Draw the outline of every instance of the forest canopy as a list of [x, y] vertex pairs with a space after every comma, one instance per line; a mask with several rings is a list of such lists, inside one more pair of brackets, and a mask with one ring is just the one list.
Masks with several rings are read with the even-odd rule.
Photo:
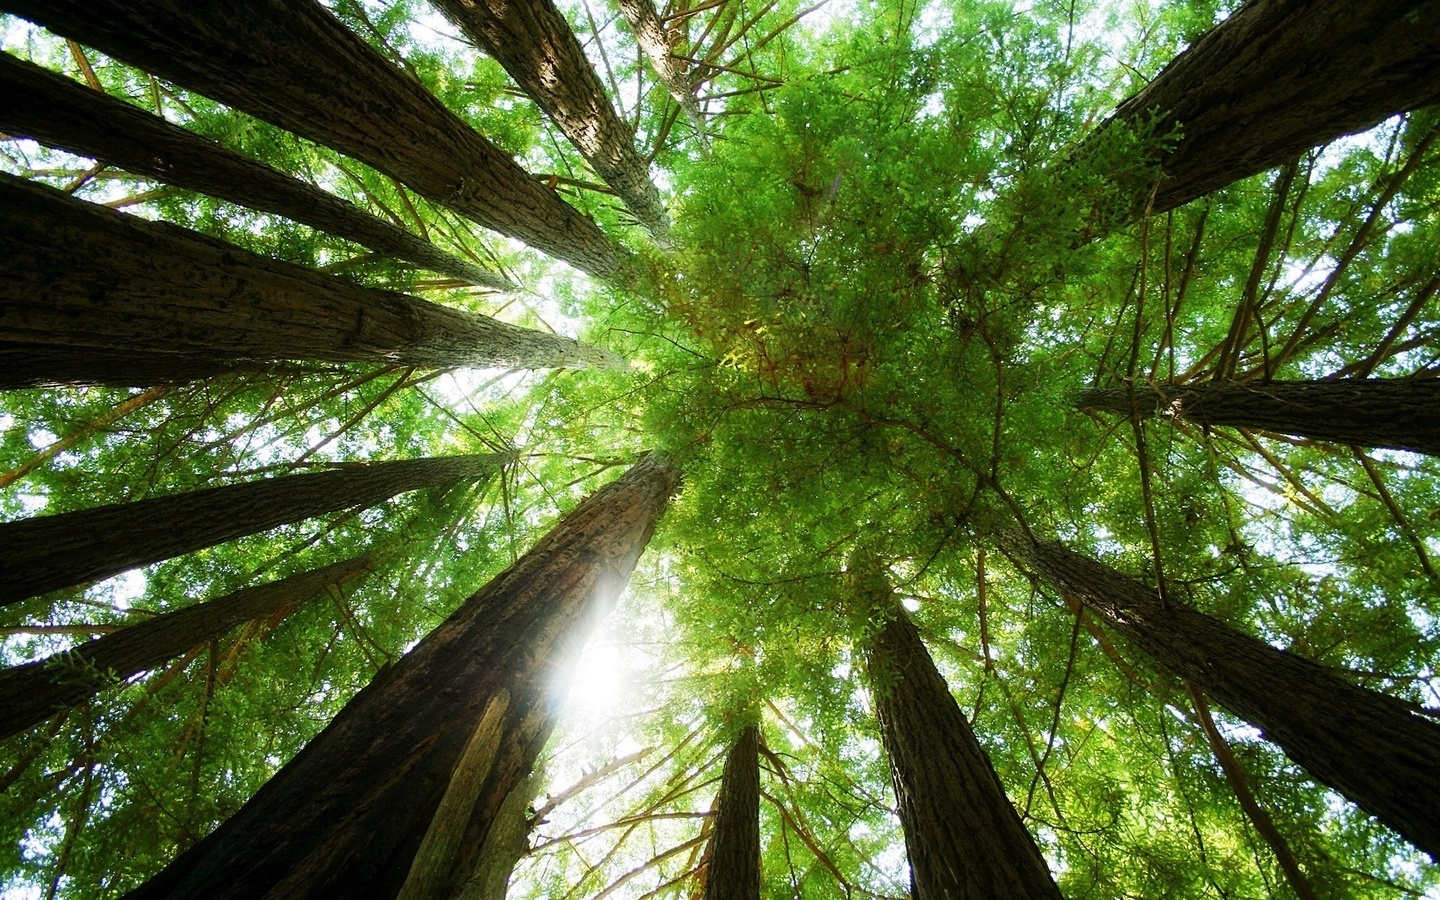
[[[464, 25], [462, 0], [267, 0], [268, 11], [316, 8], [439, 105], [413, 114], [356, 102], [303, 136], [287, 119], [324, 75], [255, 107], [161, 67], [32, 21], [31, 0], [0, 3], [6, 70], [22, 60], [267, 166], [366, 215], [302, 222], [327, 202], [298, 192], [293, 214], [260, 210], [154, 171], [33, 139], [0, 99], [0, 268], [17, 286], [0, 298], [0, 525], [262, 481], [290, 499], [312, 484], [313, 508], [177, 550], [0, 596], [0, 662], [88, 688], [0, 741], [0, 880], [6, 897], [120, 897], [214, 844], [202, 843], [351, 704], [409, 677], [405, 656], [454, 634], [474, 595], [496, 619], [537, 543], [558, 559], [611, 557], [563, 536], [591, 528], [592, 498], [627, 497], [636, 471], [669, 473], [640, 495], [655, 520], [626, 522], [643, 550], [618, 604], [575, 607], [586, 632], [548, 655], [515, 645], [546, 688], [465, 698], [476, 736], [490, 715], [515, 717], [492, 756], [523, 727], [539, 758], [478, 801], [490, 817], [460, 880], [510, 898], [720, 897], [719, 797], [745, 747], [758, 771], [759, 895], [778, 898], [953, 896], [925, 888], [895, 741], [911, 663], [896, 661], [909, 622], [978, 746], [1064, 897], [1438, 897], [1437, 793], [1382, 765], [1376, 778], [1431, 810], [1422, 829], [1357, 796], [1248, 697], [1327, 729], [1304, 683], [1334, 684], [1432, 736], [1440, 733], [1440, 395], [1440, 109], [1406, 102], [1184, 196], [1188, 148], [1221, 126], [1115, 111], [1243, 6], [1228, 0], [687, 0], [559, 3], [608, 114], [511, 73], [507, 34]], [[344, 564], [132, 673], [82, 655], [86, 643], [234, 593]], [[1226, 676], [1206, 644], [1195, 663], [1144, 629], [1179, 610], [1310, 668]], [[151, 322], [148, 311], [221, 282], [234, 291], [275, 289], [231, 344]], [[136, 299], [81, 321], [55, 286], [51, 319], [14, 298], [34, 285], [77, 285], [110, 254]], [[514, 220], [469, 171], [431, 186], [462, 150], [513, 176]], [[380, 132], [335, 149], [368, 116], [455, 142], [398, 149]], [[174, 530], [202, 532], [221, 511], [262, 506], [254, 494], [205, 494]], [[189, 231], [173, 257], [83, 243], [104, 217], [134, 249]], [[1388, 383], [1397, 394], [1286, 398], [1285, 385]], [[1311, 432], [1234, 392], [1321, 410]], [[29, 210], [72, 210], [42, 253]], [[74, 314], [85, 352], [36, 350]], [[438, 840], [423, 829], [398, 841], [414, 855]], [[563, 40], [534, 38], [542, 57], [565, 60]], [[227, 54], [196, 46], [228, 85]], [[441, 456], [443, 470], [380, 466]], [[402, 352], [383, 341], [423, 319]], [[512, 342], [489, 356], [474, 348], [495, 333]]]

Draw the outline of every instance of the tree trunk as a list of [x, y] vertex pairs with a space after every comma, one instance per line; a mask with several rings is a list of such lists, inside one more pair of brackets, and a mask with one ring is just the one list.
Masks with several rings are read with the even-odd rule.
[[537, 777], [533, 772], [508, 793], [496, 813], [488, 836], [473, 868], [454, 895], [454, 900], [497, 900], [505, 897], [514, 868], [527, 851], [530, 831], [530, 806], [537, 792]]
[[245, 588], [224, 596], [166, 613], [38, 661], [0, 671], [0, 739], [7, 738], [42, 722], [59, 709], [74, 706], [112, 684], [161, 665], [197, 646], [220, 637], [237, 624], [295, 608], [328, 588], [350, 580], [373, 566], [372, 559], [362, 556], [265, 584]]
[[643, 225], [663, 244], [669, 241], [669, 220], [658, 191], [649, 178], [648, 163], [634, 148], [631, 129], [618, 117], [600, 80], [564, 16], [550, 0], [435, 0], [435, 5], [474, 43], [499, 62], [530, 98], [548, 115]]
[[706, 855], [703, 900], [759, 900], [761, 884], [759, 805], [758, 726], [750, 725], [743, 730], [730, 748], [723, 771], [716, 813]]
[[289, 523], [344, 509], [368, 507], [401, 493], [480, 477], [496, 470], [502, 459], [492, 454], [345, 465], [335, 470], [265, 479], [0, 524], [0, 606], [54, 590], [112, 576], [125, 571]]
[[[1170, 416], [1203, 426], [1237, 426], [1322, 441], [1440, 455], [1440, 379], [1337, 379], [1317, 381], [1214, 381], [1180, 385], [1134, 386], [1134, 410], [1143, 416]], [[1129, 416], [1133, 409], [1130, 389], [1121, 388], [1083, 390], [1076, 403], [1081, 410], [1102, 410]]]
[[1061, 897], [1035, 842], [1019, 818], [989, 760], [903, 609], [894, 603], [889, 621], [876, 636], [867, 654], [867, 670], [883, 744], [888, 757], [912, 873], [912, 892], [917, 900], [961, 900], [965, 898], [1046, 898], [1057, 900]]
[[[1150, 84], [1120, 105], [1102, 130], [1115, 122], [1142, 124], [1158, 113], [1156, 134], [1166, 134], [1178, 126], [1182, 138], [1159, 159], [1164, 174], [1153, 201], [1152, 212], [1162, 212], [1287, 161], [1310, 148], [1371, 127], [1393, 115], [1440, 101], [1440, 5], [1430, 0], [1251, 0], [1170, 62]], [[1152, 184], [1121, 185], [1131, 209], [1115, 211], [1138, 216], [1149, 202]]]
[[322, 367], [164, 353], [129, 353], [99, 348], [49, 349], [0, 342], [0, 390], [83, 385], [101, 385], [121, 387], [148, 387], [179, 384], [230, 374], [243, 375], [293, 375], [307, 374]]
[[522, 241], [601, 278], [619, 273], [625, 258], [592, 221], [576, 211], [460, 119], [418, 83], [361, 40], [315, 0], [251, 0], [247, 2], [183, 2], [179, 0], [0, 0], [0, 8], [335, 150], [358, 159], [401, 182], [429, 200], [452, 207], [482, 225]]
[[685, 68], [675, 57], [670, 38], [656, 12], [652, 0], [618, 0], [618, 4], [640, 48], [670, 95], [690, 121], [702, 146], [709, 147], [704, 118], [686, 74]]
[[377, 252], [476, 284], [503, 290], [516, 289], [505, 277], [449, 254], [405, 230], [374, 217], [347, 202], [115, 98], [6, 54], [0, 56], [0, 129], [165, 182], [286, 218], [363, 245]]
[[1214, 618], [1161, 598], [1154, 589], [1052, 542], [1034, 543], [1016, 534], [1001, 536], [1000, 543], [1062, 591], [1070, 594], [1174, 674], [1189, 681], [1224, 708], [1258, 728], [1315, 779], [1335, 789], [1431, 856], [1440, 858], [1440, 725], [1419, 717], [1397, 699], [1347, 683], [1316, 664], [1241, 633]]
[[[237, 813], [129, 897], [141, 898], [322, 898], [336, 900], [393, 897], [407, 881], [424, 881], [411, 865], [443, 800], [452, 808], [462, 782], [481, 785], [449, 858], [434, 857], [429, 864], [452, 875], [472, 872], [503, 800], [527, 775], [550, 732], [557, 706], [554, 673], [577, 655], [585, 639], [615, 603], [678, 481], [673, 469], [652, 456], [581, 504], [510, 568], [481, 589], [398, 663], [385, 670]], [[478, 739], [503, 708], [498, 743], [477, 753]], [[489, 756], [489, 775], [481, 779], [463, 757], [468, 762]], [[439, 884], [441, 897], [460, 888], [461, 884]]]
[[[61, 369], [73, 377], [82, 357], [109, 353], [168, 354], [202, 360], [320, 360], [442, 367], [483, 366], [518, 368], [617, 364], [617, 356], [556, 335], [522, 328], [394, 292], [365, 288], [306, 268], [261, 257], [224, 242], [164, 223], [150, 222], [74, 198], [42, 185], [0, 174], [0, 257], [6, 260], [0, 288], [0, 359], [32, 349], [50, 354], [67, 350], [74, 361]], [[0, 384], [35, 378], [23, 365], [20, 373], [0, 373]]]

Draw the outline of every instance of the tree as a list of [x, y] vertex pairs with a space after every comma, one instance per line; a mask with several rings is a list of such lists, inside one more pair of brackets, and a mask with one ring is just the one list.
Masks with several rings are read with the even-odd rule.
[[493, 474], [501, 460], [490, 454], [370, 463], [333, 470], [243, 483], [3, 523], [0, 532], [8, 549], [0, 570], [0, 603], [10, 603], [57, 589], [119, 574], [123, 571], [312, 516], [355, 507], [364, 508], [404, 492]]
[[759, 823], [759, 731], [756, 725], [746, 725], [728, 748], [715, 807], [714, 820], [705, 858], [704, 900], [759, 900], [762, 882]]
[[515, 564], [467, 600], [440, 628], [354, 698], [340, 715], [239, 812], [129, 897], [253, 897], [276, 891], [294, 895], [344, 897], [443, 896], [447, 881], [466, 878], [504, 798], [526, 775], [553, 725], [548, 673], [608, 611], [631, 573], [676, 485], [676, 472], [653, 455], [580, 505]]
[[1182, 385], [1137, 386], [1133, 391], [1125, 388], [1092, 389], [1082, 392], [1076, 403], [1081, 409], [1147, 416], [1167, 416], [1205, 427], [1236, 426], [1316, 440], [1440, 455], [1440, 405], [1440, 383], [1434, 380], [1380, 379], [1336, 379], [1320, 381], [1205, 382]]
[[[0, 298], [0, 344], [8, 364], [0, 387], [71, 380], [109, 382], [115, 364], [106, 357], [115, 350], [137, 354], [129, 383], [152, 384], [210, 372], [232, 360], [315, 360], [389, 362], [426, 366], [483, 365], [535, 366], [616, 364], [615, 356], [559, 336], [533, 331], [397, 293], [368, 289], [313, 271], [250, 254], [228, 244], [161, 223], [151, 223], [66, 197], [51, 189], [6, 176], [0, 183], [5, 208], [0, 224], [0, 247], [17, 262]], [[59, 349], [66, 353], [55, 372], [40, 368]], [[154, 375], [143, 368], [159, 354]]]

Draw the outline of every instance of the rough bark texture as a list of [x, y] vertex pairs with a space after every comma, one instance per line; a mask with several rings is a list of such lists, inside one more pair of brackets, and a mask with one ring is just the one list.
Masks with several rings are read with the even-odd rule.
[[625, 258], [592, 221], [576, 211], [441, 104], [422, 85], [393, 65], [313, 0], [0, 0], [0, 10], [17, 14], [47, 28], [362, 161], [399, 180], [425, 198], [451, 207], [482, 225], [522, 241], [602, 278], [618, 273]]
[[759, 900], [761, 884], [759, 801], [758, 726], [751, 725], [742, 730], [729, 751], [723, 771], [717, 807], [707, 850], [703, 900]]
[[346, 201], [170, 123], [133, 105], [6, 54], [0, 54], [0, 129], [11, 135], [23, 136], [136, 173], [262, 211], [273, 213], [368, 247], [381, 254], [401, 259], [482, 286], [511, 291], [516, 287], [502, 276], [447, 253], [408, 231], [374, 217]]
[[669, 94], [689, 119], [703, 147], [709, 145], [704, 118], [686, 75], [686, 68], [674, 55], [671, 40], [657, 14], [652, 0], [618, 0], [618, 4], [639, 46]]
[[643, 225], [660, 241], [668, 242], [669, 222], [658, 191], [649, 178], [647, 161], [634, 148], [631, 129], [618, 117], [600, 80], [564, 16], [550, 0], [435, 0], [435, 5], [475, 43], [500, 63], [528, 96], [540, 106]]
[[260, 480], [0, 524], [0, 605], [97, 579], [292, 522], [348, 508], [367, 507], [404, 492], [476, 478], [496, 470], [502, 459], [492, 454], [347, 465], [341, 469]]
[[[1205, 426], [1237, 426], [1317, 440], [1440, 455], [1440, 379], [1339, 379], [1319, 381], [1218, 381], [1179, 385], [1135, 386], [1133, 407], [1141, 416], [1170, 416]], [[1083, 390], [1077, 401], [1078, 408], [1130, 415], [1133, 406], [1129, 388]]]
[[888, 756], [911, 868], [913, 893], [917, 900], [951, 900], [993, 898], [1061, 898], [1036, 844], [1018, 816], [990, 762], [913, 626], [897, 603], [889, 623], [876, 635], [867, 655], [868, 672], [883, 745]]
[[451, 868], [469, 874], [503, 801], [526, 776], [549, 733], [558, 701], [552, 682], [615, 602], [678, 481], [672, 468], [651, 456], [580, 505], [513, 566], [481, 589], [398, 663], [382, 672], [242, 809], [129, 897], [209, 900], [307, 897], [366, 900], [396, 895], [466, 748], [492, 698], [503, 689], [510, 694], [504, 734]]
[[0, 390], [77, 385], [105, 385], [123, 387], [148, 387], [197, 381], [227, 374], [293, 376], [340, 367], [206, 357], [169, 353], [124, 352], [101, 348], [50, 349], [0, 342]]
[[[1184, 136], [1161, 160], [1164, 177], [1154, 197], [1153, 212], [1165, 211], [1238, 180], [1284, 163], [1309, 148], [1372, 126], [1394, 114], [1440, 101], [1440, 4], [1432, 0], [1251, 0], [1174, 59], [1149, 85], [1119, 106], [1110, 121], [1141, 122], [1157, 112], [1160, 135], [1177, 125]], [[1144, 184], [1132, 198], [1136, 214], [1144, 209], [1152, 185]]]
[[468, 877], [455, 895], [454, 900], [494, 900], [505, 897], [514, 868], [527, 851], [530, 828], [530, 805], [537, 792], [537, 777], [533, 772], [509, 792], [497, 811], [480, 855]]
[[1069, 593], [1171, 672], [1187, 680], [1233, 714], [1255, 726], [1317, 780], [1335, 789], [1434, 858], [1440, 858], [1440, 725], [1417, 716], [1397, 699], [1347, 683], [1318, 665], [1243, 634], [1216, 619], [1171, 601], [1166, 605], [1154, 589], [1054, 543], [1035, 543], [1014, 534], [1001, 537], [1001, 543], [1063, 591]]
[[237, 624], [295, 608], [331, 586], [347, 581], [374, 565], [370, 558], [363, 556], [242, 590], [147, 620], [38, 661], [0, 671], [0, 739], [7, 738], [45, 720], [57, 710], [77, 704], [110, 685], [156, 667], [201, 644], [220, 637]]
[[[481, 366], [516, 368], [617, 365], [617, 356], [557, 335], [526, 329], [394, 292], [366, 288], [303, 267], [271, 260], [203, 235], [163, 223], [150, 222], [74, 198], [42, 185], [0, 174], [0, 259], [4, 259], [6, 278], [0, 282], [0, 351], [73, 351], [78, 358], [97, 351], [147, 354], [160, 353], [209, 360], [318, 360], [444, 367]], [[0, 382], [17, 379], [0, 373]]]

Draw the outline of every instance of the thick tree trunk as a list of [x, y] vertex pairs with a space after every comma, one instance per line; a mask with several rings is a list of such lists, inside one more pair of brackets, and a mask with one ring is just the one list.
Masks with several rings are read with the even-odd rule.
[[723, 771], [717, 807], [706, 855], [703, 900], [759, 900], [761, 884], [759, 801], [758, 726], [752, 725], [743, 729], [730, 748]]
[[0, 739], [7, 738], [45, 720], [57, 710], [76, 705], [110, 685], [156, 667], [201, 644], [220, 637], [237, 624], [296, 608], [329, 587], [346, 582], [373, 566], [372, 559], [362, 556], [242, 590], [155, 617], [35, 662], [0, 671]]
[[895, 604], [888, 624], [877, 633], [867, 655], [868, 677], [890, 767], [911, 867], [913, 892], [917, 900], [953, 900], [991, 898], [1061, 898], [1035, 842], [1019, 818], [989, 760], [903, 609]]
[[408, 231], [374, 217], [344, 200], [221, 146], [125, 102], [5, 54], [0, 54], [0, 129], [9, 134], [26, 137], [136, 173], [262, 211], [273, 213], [362, 245], [380, 253], [479, 285], [512, 291], [516, 287], [501, 275], [446, 253]]
[[527, 851], [530, 831], [530, 806], [537, 792], [537, 776], [533, 772], [509, 792], [495, 814], [492, 826], [473, 868], [454, 895], [454, 900], [498, 900], [505, 897], [514, 868]]
[[1440, 379], [1337, 379], [1317, 381], [1214, 381], [1180, 385], [1134, 386], [1133, 400], [1129, 388], [1089, 389], [1081, 392], [1076, 405], [1083, 410], [1101, 410], [1129, 416], [1133, 409], [1143, 416], [1169, 416], [1204, 426], [1236, 426], [1323, 441], [1440, 455]]
[[[480, 590], [397, 664], [379, 674], [340, 714], [237, 813], [129, 897], [209, 900], [308, 897], [336, 900], [394, 897], [408, 880], [407, 896], [426, 896], [412, 887], [428, 879], [410, 870], [423, 841], [432, 852], [437, 841], [426, 837], [438, 810], [468, 804], [469, 822], [446, 835], [453, 845], [426, 860], [431, 867], [451, 874], [472, 872], [503, 800], [527, 775], [550, 732], [557, 703], [553, 681], [613, 605], [678, 481], [672, 468], [652, 456], [578, 506], [515, 564]], [[442, 897], [462, 886], [429, 882]], [[500, 720], [498, 741], [487, 741], [487, 728]]]
[[441, 104], [433, 95], [356, 36], [315, 0], [268, 0], [189, 2], [182, 0], [0, 0], [0, 10], [15, 13], [47, 28], [362, 161], [404, 183], [426, 199], [452, 207], [482, 225], [522, 241], [602, 278], [619, 273], [625, 258], [592, 221], [576, 211]]
[[[1152, 212], [1162, 212], [1284, 162], [1313, 147], [1368, 128], [1397, 113], [1440, 101], [1440, 5], [1432, 0], [1251, 0], [1177, 56], [1148, 86], [1121, 104], [1108, 122], [1144, 123], [1155, 114], [1158, 135], [1178, 127], [1182, 138], [1159, 160], [1164, 175], [1154, 196]], [[1150, 199], [1151, 184], [1124, 185], [1131, 208], [1115, 213], [1141, 214]]]
[[0, 606], [54, 590], [112, 576], [125, 571], [289, 523], [348, 508], [365, 508], [404, 492], [478, 478], [494, 471], [503, 459], [487, 454], [347, 465], [340, 469], [260, 480], [0, 524]]
[[1421, 849], [1440, 859], [1440, 725], [1419, 717], [1397, 699], [1347, 683], [1316, 664], [1241, 633], [1214, 618], [1170, 601], [1165, 603], [1154, 589], [1052, 542], [1034, 543], [1014, 533], [999, 538], [1004, 546], [1059, 589], [1070, 594], [1171, 672], [1189, 681], [1224, 708], [1255, 726], [1314, 778], [1341, 793]]
[[650, 179], [646, 160], [635, 150], [631, 129], [618, 117], [599, 78], [565, 18], [551, 0], [434, 0], [436, 6], [472, 41], [500, 63], [531, 99], [548, 115], [643, 225], [662, 243], [668, 243], [669, 222], [658, 192]]
[[686, 68], [675, 57], [670, 38], [656, 12], [652, 0], [618, 0], [618, 4], [639, 46], [667, 91], [690, 121], [702, 146], [707, 148], [708, 140], [704, 118], [686, 75]]
[[190, 356], [170, 353], [128, 353], [100, 348], [48, 349], [0, 342], [0, 390], [82, 385], [102, 385], [122, 387], [148, 387], [188, 383], [228, 374], [251, 375], [270, 373], [277, 375], [297, 375], [336, 367]]
[[[99, 353], [170, 354], [195, 360], [317, 360], [443, 367], [472, 366], [527, 368], [618, 364], [616, 356], [553, 334], [526, 329], [394, 292], [365, 288], [306, 268], [261, 257], [224, 242], [163, 223], [150, 222], [71, 197], [42, 185], [0, 174], [0, 252], [5, 278], [0, 281], [0, 353], [68, 351], [78, 358]], [[23, 372], [0, 375], [0, 385], [34, 376]], [[61, 368], [73, 376], [78, 361]]]

